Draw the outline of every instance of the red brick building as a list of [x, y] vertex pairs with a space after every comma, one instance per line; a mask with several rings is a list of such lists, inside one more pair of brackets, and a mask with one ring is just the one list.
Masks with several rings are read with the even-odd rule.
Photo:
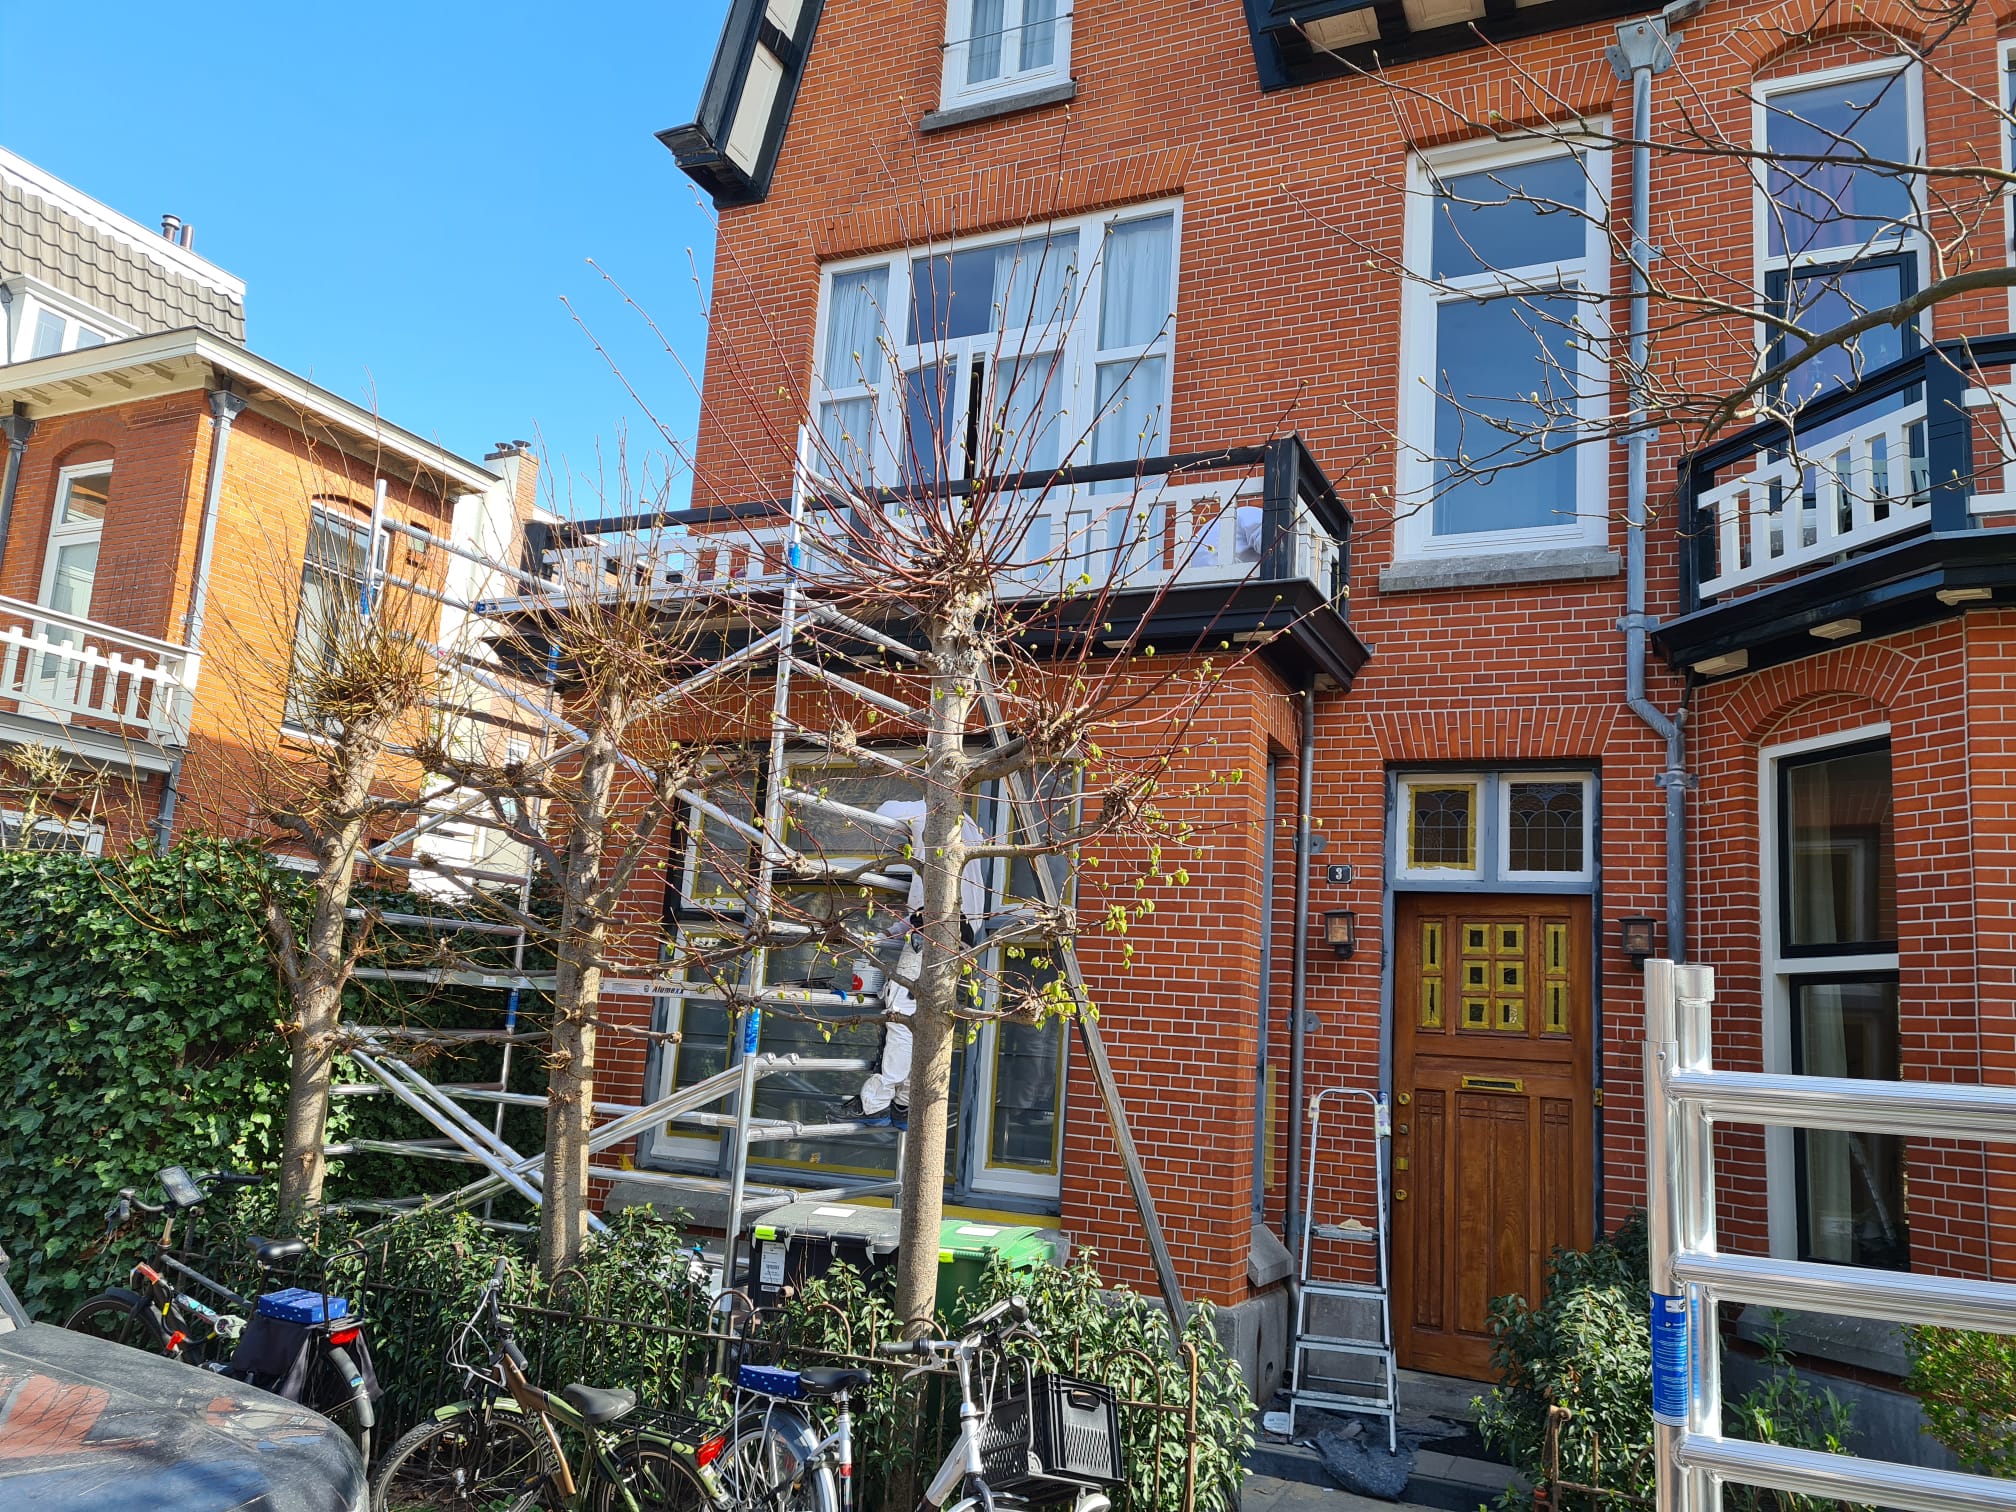
[[[1629, 272], [1603, 229], [1631, 196], [1629, 153], [1562, 134], [1562, 123], [1630, 121], [1631, 89], [1605, 54], [1634, 5], [1253, 0], [1143, 8], [1105, 0], [736, 0], [697, 122], [663, 138], [721, 207], [695, 504], [743, 506], [788, 495], [799, 424], [877, 483], [897, 488], [970, 469], [987, 404], [1045, 466], [1178, 458], [1166, 529], [1191, 541], [1241, 469], [1202, 457], [1297, 437], [1251, 496], [1298, 542], [1241, 580], [1311, 601], [1212, 711], [1221, 750], [1249, 779], [1214, 810], [1195, 895], [1166, 904], [1138, 935], [1131, 973], [1092, 944], [1085, 962], [1187, 1289], [1258, 1320], [1262, 1364], [1279, 1365], [1279, 1245], [1299, 1206], [1291, 1079], [1390, 1092], [1396, 1327], [1402, 1364], [1484, 1375], [1489, 1298], [1536, 1289], [1551, 1246], [1584, 1243], [1644, 1203], [1639, 955], [1649, 949], [1718, 968], [1717, 1059], [1730, 1067], [1989, 1082], [2016, 1076], [2016, 810], [2010, 803], [2011, 554], [1991, 428], [1963, 426], [1952, 376], [1952, 341], [2009, 329], [2005, 294], [1970, 292], [1869, 340], [1853, 373], [1821, 374], [1806, 429], [1870, 483], [1851, 501], [1769, 424], [1681, 458], [1678, 425], [1652, 439], [1649, 523], [1629, 519], [1624, 444], [1545, 447], [1519, 467], [1455, 482], [1434, 470], [1472, 409], [1519, 404], [1534, 355], [1491, 283], [1510, 264], [1544, 269], [1524, 301], [1580, 300], [1621, 331]], [[1824, 216], [1760, 185], [1740, 148], [1782, 148], [1814, 120], [1871, 160], [1950, 161], [2002, 152], [2008, 30], [1982, 10], [1941, 43], [1937, 68], [1906, 56], [1926, 18], [1888, 3], [1842, 13], [1799, 1], [1709, 8], [1675, 31], [1687, 83], [1653, 86], [1655, 138], [1712, 128], [1740, 150], [1654, 157], [1649, 235], [1704, 288], [1886, 302], [1950, 268], [2005, 263], [2007, 220], [1941, 202], [1879, 214], [1888, 186], [1845, 172], [1863, 207]], [[2013, 1264], [2009, 1168], [1943, 1140], [1725, 1131], [1723, 1242], [1807, 1258], [1987, 1276]], [[1147, 1285], [1146, 1259], [1083, 1067], [1059, 1047], [991, 1030], [967, 1061], [954, 1201], [1055, 1217], [1120, 1279]], [[1710, 394], [1767, 352], [1750, 304], [1654, 336], [1669, 381]], [[1552, 356], [1593, 435], [1629, 404], [1598, 339]], [[625, 1069], [651, 1092], [725, 1063], [726, 1023], [687, 1011], [683, 1045]], [[786, 1184], [887, 1169], [866, 1145], [803, 1146], [763, 1167]], [[703, 1175], [718, 1157], [711, 1133], [676, 1128], [639, 1146], [639, 1163]], [[1317, 1152], [1318, 1209], [1362, 1195], [1372, 1176], [1362, 1149]], [[1628, 651], [1636, 536], [1653, 654], [1635, 700]], [[1005, 400], [1004, 333], [1040, 396]], [[1356, 936], [1347, 959], [1324, 944], [1325, 914], [1349, 910]], [[668, 856], [668, 904], [688, 893], [693, 861]], [[1198, 587], [1243, 615], [1227, 576], [1201, 570]], [[1314, 836], [1298, 890], [1295, 817], [1305, 804]], [[1677, 791], [1685, 841], [1669, 854], [1667, 807]], [[1297, 794], [1307, 717], [1313, 782]], [[1978, 344], [1986, 374], [2016, 349]]]
[[[0, 155], [0, 424], [9, 443], [0, 480], [0, 755], [36, 747], [69, 771], [31, 824], [31, 843], [99, 846], [184, 830], [265, 834], [259, 802], [285, 791], [285, 767], [314, 749], [289, 690], [302, 659], [317, 656], [332, 622], [316, 609], [359, 588], [375, 511], [381, 569], [471, 599], [482, 571], [391, 527], [408, 526], [504, 559], [533, 513], [536, 464], [515, 446], [476, 464], [256, 356], [244, 346], [244, 284], [193, 251], [193, 231], [168, 217], [159, 236], [9, 153]], [[429, 614], [428, 633], [454, 640], [453, 610]], [[33, 804], [14, 793], [10, 835]]]

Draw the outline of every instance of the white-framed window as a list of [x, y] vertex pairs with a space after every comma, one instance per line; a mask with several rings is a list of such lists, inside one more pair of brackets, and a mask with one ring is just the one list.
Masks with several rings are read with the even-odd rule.
[[36, 850], [74, 852], [96, 856], [102, 854], [104, 826], [86, 820], [49, 817], [37, 817], [31, 821], [21, 810], [0, 810], [0, 850]]
[[1030, 93], [1069, 79], [1073, 0], [948, 0], [940, 108], [949, 109]]
[[113, 338], [107, 332], [74, 315], [58, 309], [41, 300], [30, 298], [24, 301], [18, 329], [16, 333], [13, 361], [27, 361], [100, 345]]
[[1588, 442], [1608, 410], [1603, 303], [1608, 288], [1609, 252], [1603, 229], [1608, 190], [1608, 154], [1597, 146], [1553, 140], [1478, 144], [1417, 157], [1411, 162], [1406, 231], [1407, 278], [1403, 292], [1399, 555], [1416, 557], [1601, 544], [1608, 535], [1608, 449]]
[[[1894, 58], [1761, 82], [1754, 107], [1756, 251], [1766, 309], [1817, 334], [1864, 312], [1890, 306], [1919, 289], [1925, 252], [1918, 176], [1885, 165], [1923, 165], [1925, 152], [1920, 73], [1916, 66]], [[1916, 330], [1884, 324], [1806, 362], [1784, 381], [1784, 398], [1795, 405], [1858, 379], [1859, 375], [1908, 356], [1916, 345]], [[1788, 350], [1786, 336], [1760, 326], [1766, 358], [1774, 361]]]
[[[1059, 1194], [1068, 1056], [1062, 1019], [987, 1022], [969, 1039], [961, 1034], [954, 1052], [955, 1117], [949, 1134], [948, 1187], [955, 1193], [1053, 1199]], [[720, 938], [713, 915], [740, 913], [751, 864], [748, 835], [718, 818], [687, 810], [678, 882], [680, 942], [691, 953]], [[666, 995], [658, 999], [659, 1030], [680, 1036], [656, 1058], [652, 1096], [695, 1084], [729, 1066], [730, 1013], [717, 999]], [[769, 1166], [865, 1178], [894, 1175], [895, 1144], [884, 1131], [858, 1135], [764, 1142], [759, 1159]], [[793, 759], [793, 786], [869, 811], [918, 798], [915, 784], [871, 765], [852, 766], [808, 753]], [[786, 918], [834, 925], [863, 938], [885, 930], [893, 917], [890, 896], [843, 884], [788, 883], [781, 893]], [[788, 844], [828, 863], [862, 864], [902, 845], [887, 832], [809, 807], [789, 809]], [[761, 1043], [767, 1052], [877, 1059], [882, 1031], [873, 1023], [820, 1024], [817, 1015], [766, 1014]], [[992, 917], [1040, 894], [1031, 860], [998, 858], [968, 864], [963, 907], [978, 920]], [[855, 1089], [860, 1077], [772, 1078], [758, 1092], [757, 1113], [812, 1124], [832, 1122], [831, 1103]], [[845, 982], [860, 951], [806, 943], [773, 948], [765, 969], [770, 984], [830, 989]], [[999, 1008], [1004, 984], [1041, 981], [1056, 970], [1046, 951], [1009, 945], [991, 947], [980, 960], [981, 1009]], [[718, 1135], [675, 1120], [650, 1139], [649, 1159], [705, 1167], [717, 1158]], [[1012, 807], [990, 792], [972, 803], [969, 841], [1009, 839]], [[1074, 825], [1077, 799], [1051, 782], [1040, 790], [1046, 824]], [[718, 809], [746, 822], [754, 807], [753, 794], [716, 787], [708, 795]], [[885, 971], [894, 964], [893, 946], [877, 958]], [[909, 869], [899, 860], [882, 868], [899, 876]]]
[[1175, 334], [1180, 205], [1166, 202], [1018, 229], [931, 248], [902, 250], [828, 267], [822, 277], [814, 400], [821, 470], [852, 480], [889, 487], [990, 473], [1041, 471], [1070, 462], [1129, 462], [1166, 452]]
[[[2016, 39], [2005, 39], [1998, 47], [2000, 102], [2005, 112], [2005, 127], [2001, 134], [2002, 169], [2016, 172]], [[2016, 194], [2005, 193], [2003, 257], [2005, 262], [2016, 263]], [[2012, 321], [2016, 321], [2016, 287], [2009, 294], [2012, 313]]]
[[[305, 679], [332, 666], [349, 624], [361, 614], [365, 575], [365, 544], [370, 530], [369, 521], [351, 514], [339, 504], [312, 504], [298, 599], [289, 681], [283, 723], [288, 729], [312, 735], [319, 734]], [[385, 567], [390, 531], [382, 532], [377, 546], [377, 567]]]
[[1397, 779], [1394, 871], [1401, 880], [1441, 884], [1494, 881], [1512, 886], [1551, 884], [1587, 885], [1595, 877], [1595, 780], [1587, 771], [1501, 771], [1408, 774]]
[[[1767, 1070], [1880, 1080], [1901, 1078], [1895, 854], [1891, 752], [1887, 727], [1878, 726], [1766, 748], [1760, 755], [1760, 835]], [[1770, 1230], [1774, 1252], [1801, 1259], [1900, 1269], [1910, 1268], [1905, 1140], [1891, 1135], [1789, 1129], [1767, 1131]]]

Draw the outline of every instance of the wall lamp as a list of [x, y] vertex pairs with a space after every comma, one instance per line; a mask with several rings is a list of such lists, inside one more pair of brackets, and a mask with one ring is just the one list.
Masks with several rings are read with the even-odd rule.
[[1356, 947], [1356, 915], [1351, 909], [1340, 909], [1322, 913], [1324, 943], [1328, 944], [1340, 960], [1352, 958]]
[[1628, 916], [1619, 919], [1619, 948], [1634, 967], [1641, 967], [1656, 952], [1655, 919], [1643, 916]]

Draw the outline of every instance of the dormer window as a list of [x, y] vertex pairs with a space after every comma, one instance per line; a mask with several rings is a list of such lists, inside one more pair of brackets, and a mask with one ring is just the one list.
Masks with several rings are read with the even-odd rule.
[[941, 108], [946, 110], [1033, 93], [1069, 79], [1070, 0], [949, 0]]

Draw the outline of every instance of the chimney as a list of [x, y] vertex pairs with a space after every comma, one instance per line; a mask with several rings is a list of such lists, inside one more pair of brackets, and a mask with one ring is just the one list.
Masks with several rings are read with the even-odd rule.
[[194, 241], [194, 228], [193, 223], [185, 223], [181, 228], [179, 239], [179, 245], [183, 248], [193, 251]]
[[163, 238], [173, 243], [177, 242], [182, 225], [180, 218], [173, 214], [163, 214], [161, 222], [161, 233]]

